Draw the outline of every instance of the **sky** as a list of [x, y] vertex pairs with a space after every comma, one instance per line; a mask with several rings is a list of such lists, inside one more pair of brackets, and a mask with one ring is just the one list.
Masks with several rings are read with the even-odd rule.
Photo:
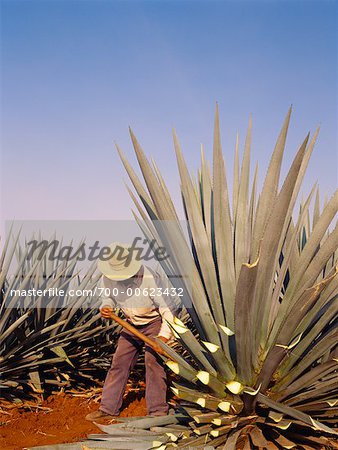
[[220, 108], [222, 139], [230, 184], [232, 179], [233, 150], [237, 131], [242, 151], [249, 115], [253, 118], [252, 160], [259, 163], [260, 184], [280, 128], [289, 106], [293, 104], [293, 115], [285, 155], [284, 174], [305, 134], [320, 125], [321, 131], [304, 184], [304, 194], [318, 180], [322, 194], [330, 195], [337, 186], [337, 1], [255, 1], [175, 0], [167, 1], [1, 0], [1, 219], [61, 220], [66, 219], [93, 220], [130, 219], [132, 204], [125, 185], [129, 181], [115, 150], [114, 142], [118, 143], [136, 168], [136, 161], [128, 133], [131, 126], [148, 156], [153, 156], [162, 172], [176, 203], [180, 203], [179, 182], [172, 140], [172, 128], [176, 128], [189, 168], [194, 172], [199, 166], [201, 142], [205, 145], [207, 156], [211, 159], [213, 120], [216, 101]]

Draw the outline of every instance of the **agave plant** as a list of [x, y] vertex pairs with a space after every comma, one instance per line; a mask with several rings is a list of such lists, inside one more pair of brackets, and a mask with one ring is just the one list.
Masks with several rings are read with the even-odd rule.
[[[206, 445], [227, 449], [276, 448], [329, 448], [334, 445], [338, 413], [338, 333], [337, 329], [338, 295], [337, 261], [338, 229], [332, 223], [338, 208], [338, 190], [320, 210], [318, 190], [312, 214], [312, 198], [316, 190], [315, 186], [300, 206], [298, 217], [294, 212], [299, 192], [318, 133], [307, 135], [297, 151], [283, 184], [279, 184], [281, 167], [291, 113], [290, 109], [284, 122], [271, 157], [261, 192], [257, 192], [257, 168], [250, 184], [251, 119], [246, 136], [242, 162], [239, 164], [239, 140], [236, 141], [232, 194], [230, 198], [220, 135], [218, 107], [216, 107], [213, 150], [213, 164], [210, 170], [202, 149], [201, 167], [196, 180], [189, 173], [175, 132], [174, 143], [181, 183], [181, 191], [189, 238], [187, 239], [163, 177], [155, 163], [148, 160], [134, 134], [130, 131], [132, 141], [145, 184], [139, 178], [120, 149], [119, 154], [140, 200], [129, 190], [138, 211], [135, 216], [147, 238], [166, 248], [171, 259], [162, 261], [163, 268], [175, 287], [184, 287], [183, 303], [189, 311], [197, 336], [177, 318], [171, 325], [175, 336], [191, 357], [187, 358], [165, 344], [161, 344], [170, 357], [165, 363], [179, 378], [172, 388], [192, 418], [191, 425], [195, 436], [178, 442], [178, 447], [202, 448]], [[186, 267], [190, 267], [191, 279], [174, 276], [179, 273], [186, 273]]]
[[[94, 385], [102, 380], [110, 363], [110, 357], [117, 340], [119, 328], [114, 322], [109, 324], [101, 319], [97, 309], [98, 299], [90, 296], [89, 292], [94, 289], [99, 278], [94, 272], [95, 266], [91, 267], [82, 278], [76, 268], [77, 260], [73, 258], [68, 261], [52, 260], [48, 255], [53, 249], [46, 247], [41, 258], [38, 253], [34, 253], [32, 258], [27, 259], [28, 249], [26, 244], [23, 248], [19, 243], [19, 234], [12, 241], [11, 236], [5, 242], [0, 261], [0, 308], [1, 312], [0, 327], [0, 378], [1, 397], [11, 401], [21, 401], [30, 397], [49, 393], [53, 390], [75, 387], [84, 389]], [[51, 289], [52, 295], [33, 297], [20, 295], [12, 290], [23, 292], [33, 288], [43, 290]], [[70, 288], [84, 290], [84, 295], [69, 296]], [[65, 291], [61, 298], [56, 289]]]

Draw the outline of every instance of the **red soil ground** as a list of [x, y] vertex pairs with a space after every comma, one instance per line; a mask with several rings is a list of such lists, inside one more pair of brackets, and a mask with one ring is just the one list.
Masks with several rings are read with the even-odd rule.
[[[90, 422], [85, 420], [85, 416], [90, 412], [98, 409], [99, 404], [95, 398], [89, 399], [80, 397], [76, 397], [68, 394], [61, 393], [49, 397], [38, 406], [52, 409], [48, 412], [37, 409], [30, 410], [19, 408], [11, 409], [7, 410], [8, 414], [0, 414], [0, 421], [1, 425], [0, 434], [0, 450], [21, 450], [27, 447], [52, 444], [75, 442], [85, 438], [89, 434], [93, 433], [97, 434], [101, 432], [95, 425]], [[121, 417], [140, 416], [146, 415], [146, 407], [144, 397], [144, 392], [141, 390], [137, 392], [129, 392], [126, 397], [124, 403], [124, 407], [121, 413]]]

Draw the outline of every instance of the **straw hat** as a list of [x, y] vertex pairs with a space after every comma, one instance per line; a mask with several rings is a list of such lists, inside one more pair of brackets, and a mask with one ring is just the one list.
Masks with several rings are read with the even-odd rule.
[[116, 242], [110, 244], [109, 247], [111, 251], [111, 258], [104, 260], [98, 260], [97, 265], [98, 270], [105, 276], [110, 279], [114, 280], [119, 281], [125, 280], [135, 275], [140, 269], [142, 265], [140, 261], [136, 260], [133, 253], [129, 256], [130, 251], [129, 249], [130, 245]]

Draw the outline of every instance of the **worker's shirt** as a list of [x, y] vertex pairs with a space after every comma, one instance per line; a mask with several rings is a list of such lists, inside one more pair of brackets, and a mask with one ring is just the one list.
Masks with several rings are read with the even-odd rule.
[[174, 303], [168, 294], [166, 294], [166, 287], [157, 273], [144, 266], [144, 271], [141, 283], [138, 281], [134, 282], [132, 278], [128, 285], [108, 278], [103, 276], [102, 281], [103, 293], [101, 296], [102, 301], [100, 309], [104, 307], [120, 308], [129, 322], [135, 326], [147, 325], [156, 319], [160, 316], [162, 317], [162, 325], [158, 335], [170, 339], [172, 335], [171, 329], [166, 321], [173, 322]]

